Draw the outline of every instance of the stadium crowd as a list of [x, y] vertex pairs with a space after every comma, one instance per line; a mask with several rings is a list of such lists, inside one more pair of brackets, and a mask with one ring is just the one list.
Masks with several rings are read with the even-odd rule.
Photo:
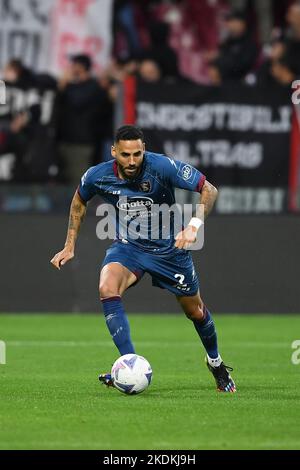
[[[38, 74], [26, 67], [20, 58], [11, 59], [2, 72], [7, 87], [30, 92], [27, 100], [16, 109], [0, 115], [0, 155], [15, 154], [12, 178], [14, 182], [26, 182], [55, 180], [76, 184], [80, 176], [87, 167], [109, 158], [114, 125], [114, 104], [117, 99], [120, 86], [129, 75], [135, 75], [145, 82], [180, 82], [219, 86], [223, 84], [244, 82], [250, 85], [275, 86], [289, 86], [300, 74], [300, 2], [291, 1], [201, 0], [143, 0], [115, 0], [112, 29], [113, 39], [112, 56], [110, 64], [101, 76], [94, 76], [92, 59], [83, 53], [71, 57], [69, 67], [62, 76], [57, 79], [47, 74]], [[47, 90], [46, 98], [53, 97], [53, 103], [46, 119], [47, 102], [42, 106], [32, 93], [31, 89], [37, 89], [40, 94]]]

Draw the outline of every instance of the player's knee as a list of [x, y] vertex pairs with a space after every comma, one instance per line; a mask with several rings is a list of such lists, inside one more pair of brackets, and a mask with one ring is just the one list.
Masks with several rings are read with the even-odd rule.
[[203, 308], [198, 305], [197, 307], [189, 310], [185, 311], [185, 313], [188, 319], [192, 321], [200, 321], [204, 320], [205, 316]]
[[119, 289], [117, 287], [110, 284], [106, 282], [102, 283], [100, 283], [99, 288], [100, 298], [107, 298], [116, 296], [120, 295]]

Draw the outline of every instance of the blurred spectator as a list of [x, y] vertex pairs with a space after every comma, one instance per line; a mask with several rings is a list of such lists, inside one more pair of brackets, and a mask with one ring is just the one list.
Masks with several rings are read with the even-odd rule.
[[138, 65], [137, 61], [133, 60], [120, 60], [112, 59], [110, 64], [102, 75], [99, 79], [102, 86], [109, 89], [111, 85], [115, 85], [117, 83], [122, 83], [128, 75], [133, 75], [138, 70]]
[[86, 55], [76, 55], [71, 58], [69, 68], [59, 82], [59, 91], [57, 99], [57, 133], [59, 145], [59, 154], [63, 168], [66, 180], [72, 184], [76, 184], [82, 175], [90, 165], [96, 160], [98, 164], [101, 157], [95, 158], [95, 154], [101, 146], [101, 142], [107, 138], [107, 134], [111, 133], [112, 109], [110, 100], [106, 91], [102, 88], [97, 80], [92, 77], [92, 63], [90, 57]]
[[5, 68], [4, 73], [4, 80], [9, 84], [25, 89], [32, 87], [36, 82], [35, 74], [30, 70], [22, 63], [20, 59], [13, 59], [8, 62]]
[[289, 58], [289, 61], [297, 72], [297, 74], [300, 74], [300, 4], [297, 2], [290, 6], [287, 12], [286, 19], [288, 26], [289, 26], [285, 34], [286, 40], [287, 54]]
[[151, 37], [150, 27], [152, 23], [160, 19], [160, 10], [168, 7], [168, 5], [174, 1], [177, 3], [177, 0], [126, 0], [114, 0], [113, 5], [113, 55], [117, 60], [126, 61], [137, 58], [143, 50], [148, 48], [151, 43]]
[[150, 25], [150, 30], [151, 46], [147, 49], [141, 54], [141, 59], [143, 60], [147, 59], [156, 63], [157, 63], [161, 71], [162, 78], [166, 78], [170, 77], [175, 78], [179, 76], [178, 69], [177, 56], [174, 50], [169, 46], [169, 42], [170, 28], [168, 24], [163, 22], [156, 22]]
[[141, 62], [138, 69], [139, 75], [142, 80], [149, 83], [155, 83], [160, 81], [162, 77], [162, 74], [159, 65], [155, 61], [148, 59], [146, 59], [142, 61]]
[[6, 83], [7, 88], [15, 90], [10, 101], [4, 109], [5, 113], [1, 113], [0, 122], [0, 154], [13, 154], [15, 157], [12, 173], [13, 180], [21, 182], [27, 181], [30, 177], [30, 160], [29, 156], [30, 146], [35, 137], [40, 116], [40, 107], [36, 93], [31, 93], [30, 90], [37, 86], [37, 78], [35, 74], [26, 67], [23, 64], [19, 59], [13, 59], [5, 66], [3, 77]]
[[137, 72], [138, 72], [138, 77], [142, 80], [149, 83], [154, 83], [163, 82], [169, 84], [181, 82], [182, 83], [189, 84], [194, 83], [187, 78], [180, 76], [179, 74], [175, 75], [163, 75], [160, 65], [155, 61], [151, 59], [146, 58], [140, 62]]
[[226, 19], [226, 33], [227, 37], [220, 47], [215, 59], [210, 62], [210, 77], [213, 84], [218, 85], [221, 83], [240, 80], [244, 79], [247, 74], [252, 70], [255, 65], [257, 58], [257, 48], [255, 43], [251, 36], [244, 13], [238, 11], [234, 11], [229, 14]]
[[113, 35], [114, 39], [113, 54], [117, 59], [126, 60], [133, 57], [137, 57], [141, 49], [140, 39], [136, 23], [135, 6], [134, 1], [130, 0], [114, 0], [113, 11]]
[[300, 6], [299, 2], [294, 2], [289, 8], [287, 12], [286, 19], [287, 23], [289, 26], [288, 37], [293, 41], [300, 41]]
[[267, 58], [258, 71], [257, 76], [257, 82], [260, 84], [264, 84], [279, 83], [285, 84], [286, 82], [290, 83], [289, 76], [299, 76], [300, 72], [300, 3], [292, 3], [287, 10], [285, 16], [287, 25], [286, 29], [275, 28], [272, 33], [270, 47], [266, 48], [267, 54]]
[[293, 81], [296, 79], [297, 75], [296, 71], [294, 68], [293, 63], [291, 63], [288, 56], [283, 56], [273, 62], [271, 69], [271, 74], [274, 81], [276, 83], [283, 86], [290, 87]]
[[220, 69], [217, 63], [218, 62], [211, 62], [211, 63], [208, 68], [208, 72], [210, 81], [210, 84], [214, 86], [221, 86], [223, 82], [223, 81]]
[[264, 44], [268, 42], [271, 34], [272, 28], [272, 11], [273, 3], [284, 3], [285, 0], [274, 0], [258, 0], [254, 0], [250, 2], [247, 0], [230, 0], [230, 4], [232, 9], [245, 11], [249, 9], [249, 14], [257, 20], [258, 26], [258, 33], [259, 41]]
[[267, 52], [267, 57], [259, 68], [256, 74], [256, 83], [260, 85], [268, 85], [272, 83], [274, 79], [272, 71], [273, 64], [281, 58], [286, 54], [287, 48], [286, 42], [282, 36], [278, 36], [272, 40]]

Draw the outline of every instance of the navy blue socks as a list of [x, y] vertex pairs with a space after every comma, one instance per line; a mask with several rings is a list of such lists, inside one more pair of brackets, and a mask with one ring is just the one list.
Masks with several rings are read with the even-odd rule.
[[101, 299], [104, 311], [107, 326], [110, 332], [112, 338], [121, 355], [135, 353], [134, 347], [131, 340], [129, 323], [124, 309], [122, 303], [120, 295], [112, 297]]
[[204, 312], [205, 318], [201, 321], [194, 320], [193, 322], [196, 330], [210, 359], [218, 359], [219, 357], [218, 349], [217, 336], [215, 327], [214, 322], [210, 313], [204, 305]]
[[[110, 332], [112, 338], [121, 355], [135, 353], [134, 347], [131, 340], [129, 323], [124, 309], [122, 303], [120, 295], [112, 297], [101, 299], [107, 326]], [[209, 362], [212, 365], [218, 366], [221, 361], [218, 351], [217, 335], [214, 322], [209, 311], [204, 307], [205, 318], [201, 321], [194, 320], [193, 323], [207, 353]]]

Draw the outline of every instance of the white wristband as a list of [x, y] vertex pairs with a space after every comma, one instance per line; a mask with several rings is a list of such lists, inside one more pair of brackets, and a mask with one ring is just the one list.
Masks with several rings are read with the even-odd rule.
[[195, 227], [198, 230], [203, 223], [202, 220], [196, 217], [193, 217], [189, 223], [188, 225], [191, 226]]

